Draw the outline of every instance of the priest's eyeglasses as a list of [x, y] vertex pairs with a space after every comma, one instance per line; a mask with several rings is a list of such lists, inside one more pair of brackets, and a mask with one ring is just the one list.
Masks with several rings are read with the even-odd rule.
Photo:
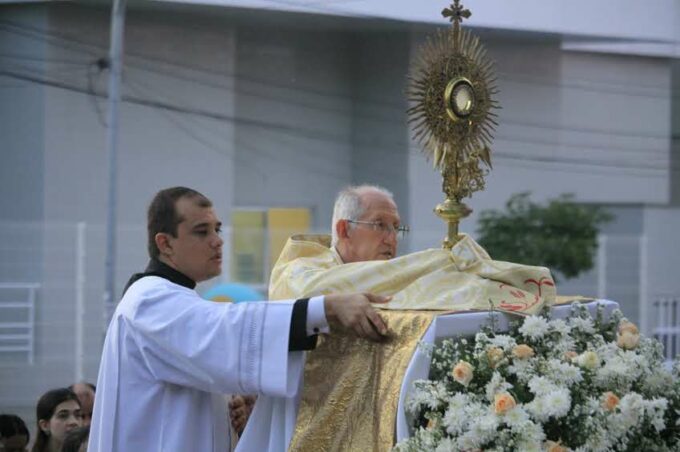
[[371, 222], [365, 221], [351, 220], [347, 220], [349, 223], [363, 225], [374, 231], [377, 231], [384, 235], [395, 234], [397, 239], [400, 240], [404, 239], [407, 235], [410, 229], [406, 226], [397, 226], [397, 227], [377, 221]]

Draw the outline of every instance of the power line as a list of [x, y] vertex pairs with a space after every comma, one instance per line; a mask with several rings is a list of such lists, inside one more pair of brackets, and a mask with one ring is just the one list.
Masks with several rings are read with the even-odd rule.
[[590, 151], [613, 152], [619, 153], [622, 152], [634, 153], [645, 159], [649, 158], [655, 154], [657, 158], [669, 155], [666, 149], [646, 149], [639, 147], [625, 147], [619, 146], [615, 147], [604, 147], [597, 145], [586, 143], [571, 143], [560, 141], [543, 140], [532, 137], [522, 137], [514, 136], [498, 133], [495, 137], [495, 141], [505, 141], [523, 144], [531, 144], [556, 148], [564, 147]]
[[[624, 94], [630, 96], [652, 98], [668, 98], [670, 94], [677, 94], [680, 90], [675, 90], [669, 87], [668, 90], [656, 86], [646, 85], [628, 85], [622, 82], [599, 80], [591, 80], [580, 78], [563, 78], [558, 79], [566, 81], [555, 84], [549, 79], [532, 75], [517, 73], [511, 74], [501, 71], [497, 71], [498, 79], [500, 81], [504, 80], [508, 82], [534, 86], [538, 85], [545, 86], [555, 86], [561, 88], [568, 88], [577, 89], [588, 92], [593, 92], [611, 94]], [[643, 92], [643, 90], [658, 91], [658, 94], [650, 94]], [[609, 89], [612, 85], [621, 87], [618, 89]], [[586, 85], [600, 85], [599, 87]]]
[[[271, 82], [248, 77], [238, 77], [232, 73], [224, 73], [207, 70], [203, 68], [196, 68], [164, 60], [147, 57], [140, 57], [196, 72], [207, 73], [212, 76], [217, 76], [237, 79], [239, 83], [234, 83], [226, 85], [220, 83], [197, 80], [191, 77], [183, 76], [175, 72], [161, 70], [157, 67], [152, 68], [144, 67], [143, 63], [128, 62], [128, 66], [143, 70], [189, 81], [202, 86], [209, 86], [230, 91], [236, 94], [252, 96], [267, 100], [281, 100], [310, 108], [344, 114], [342, 109], [322, 107], [299, 101], [299, 92], [314, 94], [344, 100], [349, 96], [340, 97], [333, 93], [314, 91], [301, 86], [277, 85]], [[591, 134], [629, 136], [637, 138], [649, 138], [665, 140], [667, 136], [660, 136], [648, 133], [631, 132], [627, 130], [607, 130], [599, 128], [581, 127], [534, 123], [518, 121], [511, 118], [504, 118], [501, 111], [501, 119], [503, 124], [518, 125], [527, 127], [565, 131], [573, 131]], [[283, 98], [279, 97], [262, 95], [260, 90], [249, 91], [242, 88], [244, 82], [260, 85], [264, 84], [269, 87], [295, 91], [292, 96]], [[402, 110], [405, 104], [367, 99], [361, 101], [370, 105], [382, 106], [386, 108]], [[55, 43], [55, 39], [49, 39], [50, 32], [33, 28], [32, 34], [40, 33], [40, 36], [33, 36], [37, 39], [49, 40]], [[390, 119], [358, 113], [357, 117], [379, 121], [391, 121]], [[56, 40], [65, 40], [92, 47], [92, 44], [60, 36]], [[575, 147], [580, 145], [572, 145], [568, 143], [540, 143]], [[9, 23], [14, 27], [22, 26]], [[2, 27], [2, 22], [0, 19], [0, 27]], [[239, 85], [238, 89], [233, 87]]]
[[[74, 43], [84, 47], [95, 48], [100, 54], [106, 50], [93, 44], [73, 38], [21, 24], [17, 24], [4, 20], [0, 20], [0, 28], [9, 26], [15, 28], [8, 31], [45, 41], [51, 43], [58, 43], [59, 39], [67, 44], [58, 44], [70, 49], [75, 49]], [[133, 62], [135, 58], [143, 59], [144, 63], [150, 62], [162, 64], [221, 78], [228, 78], [236, 80], [240, 80], [245, 78], [233, 72], [222, 72], [209, 68], [199, 68], [163, 59], [153, 56], [136, 54], [128, 50], [125, 55], [128, 60], [127, 66], [133, 66], [141, 64]], [[341, 94], [330, 93], [326, 90], [314, 90], [310, 88], [299, 86], [296, 90], [331, 98], [342, 97]], [[250, 77], [245, 79], [252, 82], [271, 87], [276, 87], [286, 89], [291, 89], [291, 86], [278, 84], [271, 80]], [[158, 71], [157, 65], [152, 68], [141, 68], [150, 71]], [[389, 104], [385, 102], [384, 104], [394, 106], [399, 104], [393, 103]], [[221, 88], [228, 89], [226, 85]]]
[[[185, 133], [185, 134], [199, 143], [221, 155], [226, 156], [230, 155], [228, 151], [206, 140], [196, 133], [187, 125], [173, 117], [173, 113], [162, 110], [157, 110], [162, 116]], [[247, 150], [249, 153], [254, 154], [266, 159], [272, 159], [277, 157], [269, 150], [259, 147], [254, 146], [252, 142], [239, 139], [237, 134], [234, 144], [237, 149]], [[266, 175], [261, 169], [250, 160], [243, 157], [245, 153], [239, 152], [233, 152], [233, 158], [239, 162], [239, 166], [247, 167], [259, 174], [264, 178]], [[332, 166], [322, 164], [310, 169], [316, 174], [336, 178], [344, 178], [345, 174], [333, 170]], [[299, 164], [294, 161], [288, 161], [284, 159], [279, 159], [278, 164], [299, 168]], [[130, 87], [139, 96], [146, 95], [137, 87]], [[200, 124], [196, 121], [195, 124]]]
[[[227, 121], [247, 126], [259, 127], [269, 130], [273, 129], [288, 134], [305, 138], [344, 143], [348, 141], [330, 134], [317, 133], [313, 134], [299, 132], [298, 127], [250, 119], [238, 118], [232, 115], [223, 114], [197, 109], [189, 109], [163, 102], [139, 98], [135, 98], [128, 96], [123, 96], [124, 101], [135, 104], [158, 108], [176, 112], [205, 117], [217, 120]], [[91, 94], [87, 91], [64, 83], [54, 81], [44, 80], [34, 76], [17, 74], [9, 71], [1, 71], [6, 75], [19, 79], [40, 83], [56, 87], [86, 94]], [[647, 165], [643, 165], [633, 162], [632, 166], [641, 169], [664, 169], [661, 167], [656, 167]], [[628, 167], [628, 165], [608, 165], [614, 167]], [[557, 158], [553, 161], [559, 161]]]
[[[251, 141], [240, 138], [240, 134], [236, 134], [234, 145], [236, 149], [232, 156], [241, 163], [264, 176], [265, 174], [255, 165], [247, 159], [243, 158], [244, 153], [237, 150], [246, 150], [250, 153], [255, 154], [265, 159], [276, 159], [276, 155], [272, 150], [254, 146]], [[224, 155], [229, 154], [220, 148], [213, 145], [202, 138], [192, 130], [187, 125], [173, 117], [171, 113], [160, 110], [159, 111], [163, 116], [182, 130], [189, 136], [206, 146], [210, 147]], [[326, 162], [318, 162], [321, 164], [312, 170], [317, 174], [324, 175], [335, 178], [342, 178], [344, 174], [333, 170], [333, 166], [328, 166]], [[299, 164], [293, 161], [288, 161], [284, 159], [278, 159], [278, 164], [299, 168]], [[149, 95], [148, 92], [144, 93], [137, 88], [134, 89], [137, 96]], [[194, 120], [194, 124], [201, 124], [196, 117], [190, 116], [185, 119]], [[317, 155], [313, 152], [308, 152], [307, 157]], [[307, 158], [306, 162], [310, 162], [309, 158]], [[281, 137], [277, 137], [280, 142]], [[298, 148], [298, 151], [304, 150]]]
[[[581, 132], [592, 134], [604, 134], [608, 136], [613, 134], [633, 137], [638, 139], [645, 138], [664, 140], [669, 138], [666, 136], [660, 136], [633, 132], [617, 131], [608, 131], [603, 129], [589, 128], [580, 128], [565, 126], [546, 124], [540, 124], [506, 119], [501, 116], [502, 125], [518, 125], [525, 127], [554, 130], [562, 132], [567, 131]], [[504, 140], [555, 146], [562, 146], [578, 148], [586, 147], [603, 151], [623, 151], [638, 152], [642, 149], [638, 147], [628, 147], [619, 145], [614, 149], [591, 144], [562, 142], [560, 141], [538, 140], [533, 138], [505, 136], [503, 133], [499, 133], [497, 137]], [[353, 116], [360, 120], [383, 121], [389, 123], [395, 123], [393, 118], [384, 118], [358, 113], [354, 109]], [[91, 68], [96, 63], [90, 62], [87, 66], [88, 88], [91, 92]], [[304, 107], [323, 110], [329, 110], [315, 105], [296, 103]], [[277, 100], [278, 98], [271, 96], [264, 96], [254, 93], [253, 95], [265, 100]], [[347, 114], [346, 110], [332, 109], [329, 111], [340, 114]], [[219, 85], [208, 85], [221, 88], [235, 90]], [[174, 75], [164, 72], [160, 72], [171, 77]], [[193, 79], [178, 77], [191, 81]], [[663, 151], [653, 151], [656, 152], [665, 152]], [[287, 103], [289, 99], [285, 99]]]
[[29, 61], [33, 61], [41, 63], [54, 63], [65, 64], [78, 65], [87, 64], [87, 61], [83, 60], [78, 60], [55, 58], [51, 58], [42, 56], [28, 55], [23, 55], [12, 53], [0, 53], [0, 59], [11, 59]]
[[[589, 162], [597, 166], [624, 167], [629, 167], [629, 165], [614, 165], [609, 161], [601, 159], [600, 160], [590, 159], [581, 159], [565, 157], [562, 161], [562, 163], [571, 163], [588, 164]], [[535, 141], [524, 139], [505, 137], [499, 137], [499, 139], [503, 139], [507, 141], [512, 141], [524, 144], [558, 145], [564, 145], [564, 143], [558, 143]], [[632, 161], [630, 167], [646, 170], [662, 170], [665, 168], [652, 165], [646, 165], [644, 162]], [[534, 158], [534, 160], [547, 162], [552, 161], [556, 161], [559, 159], [547, 159], [541, 156], [539, 156]], [[353, 142], [360, 144], [369, 144], [374, 147], [376, 143], [372, 141], [368, 143], [363, 143], [359, 140], [354, 139]], [[519, 158], [520, 154], [504, 153], [506, 157], [512, 154], [515, 158]], [[573, 147], [583, 148], [585, 145], [573, 145]], [[588, 149], [599, 149], [596, 147], [592, 146], [588, 146]], [[602, 148], [602, 150], [612, 151], [610, 149], [606, 149]], [[668, 155], [664, 153], [663, 156]]]
[[[320, 139], [320, 137], [298, 132], [294, 133], [297, 129], [273, 123], [235, 118], [234, 116], [213, 113], [205, 114], [197, 110], [186, 110], [182, 108], [160, 102], [125, 96], [124, 101], [130, 103], [178, 113], [181, 113], [241, 124], [261, 128], [268, 131], [272, 129], [285, 132], [298, 137], [310, 139]], [[680, 172], [680, 168], [661, 166], [641, 165], [635, 162], [628, 165], [621, 164], [616, 165], [606, 161], [595, 161], [584, 159], [545, 157], [530, 157], [509, 153], [501, 153], [496, 156], [502, 158], [548, 164], [572, 164], [588, 166], [595, 166], [610, 170], [614, 169], [635, 170]], [[86, 90], [60, 82], [45, 80], [29, 75], [14, 73], [10, 71], [0, 71], [0, 74], [14, 78], [76, 92], [83, 94], [90, 94]], [[340, 140], [339, 143], [350, 143], [346, 140]]]
[[[567, 88], [571, 87], [591, 91], [595, 89], [578, 85], [586, 83], [602, 86], [595, 91], [602, 93], [611, 93], [637, 95], [633, 90], [637, 89], [658, 90], [660, 95], [647, 95], [644, 97], [661, 98], [667, 98], [670, 93], [680, 95], [680, 90], [669, 89], [665, 90], [654, 85], [628, 84], [615, 80], [593, 80], [577, 77], [563, 77], [559, 80], [567, 83], [553, 83], [553, 79], [525, 73], [511, 73], [503, 71], [495, 71], [500, 78], [514, 82], [532, 85], [539, 84], [561, 88]], [[0, 28], [4, 24], [32, 34], [32, 36], [38, 39], [42, 37], [47, 40], [60, 40], [91, 48], [102, 49], [95, 44], [77, 39], [65, 34], [61, 34], [6, 20], [0, 20]], [[219, 72], [209, 68], [198, 68], [147, 55], [142, 55], [128, 52], [127, 56], [134, 57], [205, 73], [230, 78], [238, 78], [237, 74]], [[252, 80], [261, 83], [272, 85], [271, 80], [253, 78]], [[623, 88], [618, 90], [607, 90], [602, 87], [617, 86]], [[401, 105], [396, 103], [382, 102], [389, 106]], [[318, 94], [328, 95], [327, 91], [318, 91]], [[287, 2], [280, 1], [278, 2], [285, 4]], [[269, 0], [275, 3], [277, 1]], [[42, 36], [35, 36], [37, 34]]]

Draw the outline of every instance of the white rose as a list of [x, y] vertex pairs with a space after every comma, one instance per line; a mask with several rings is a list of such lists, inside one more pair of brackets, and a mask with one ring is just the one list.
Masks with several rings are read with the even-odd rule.
[[600, 366], [600, 361], [599, 357], [596, 352], [591, 351], [587, 351], [577, 357], [576, 362], [582, 367], [589, 369], [594, 369]]

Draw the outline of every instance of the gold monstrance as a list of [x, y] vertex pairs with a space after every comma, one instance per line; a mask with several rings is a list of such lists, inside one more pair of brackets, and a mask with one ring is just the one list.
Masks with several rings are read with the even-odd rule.
[[497, 115], [491, 111], [500, 107], [492, 97], [497, 93], [491, 62], [486, 58], [486, 51], [477, 38], [461, 28], [461, 21], [472, 14], [460, 4], [460, 0], [455, 0], [450, 7], [443, 10], [442, 15], [450, 19], [453, 27], [444, 32], [438, 31], [434, 39], [429, 39], [420, 52], [420, 57], [410, 78], [409, 98], [415, 104], [408, 110], [409, 123], [413, 124], [414, 136], [423, 147], [426, 155], [442, 173], [445, 201], [436, 206], [435, 213], [448, 223], [448, 234], [443, 243], [444, 248], [449, 249], [459, 240], [458, 229], [459, 221], [473, 211], [460, 200], [485, 187], [484, 178], [491, 166], [490, 149], [494, 127], [498, 125], [494, 119]]

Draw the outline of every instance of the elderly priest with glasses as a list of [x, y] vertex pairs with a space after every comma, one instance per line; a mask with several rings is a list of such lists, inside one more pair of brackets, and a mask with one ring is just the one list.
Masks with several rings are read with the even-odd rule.
[[269, 297], [273, 300], [346, 292], [370, 292], [391, 296], [391, 301], [381, 305], [381, 316], [386, 320], [390, 337], [385, 343], [361, 344], [350, 335], [322, 336], [317, 349], [308, 355], [298, 397], [287, 399], [260, 397], [242, 438], [241, 450], [298, 451], [316, 448], [338, 450], [387, 450], [393, 445], [397, 403], [403, 375], [417, 344], [437, 313], [495, 308], [513, 312], [536, 313], [543, 305], [553, 303], [556, 295], [549, 269], [492, 260], [486, 252], [469, 236], [464, 236], [451, 250], [431, 249], [396, 257], [398, 242], [406, 236], [408, 228], [402, 225], [397, 206], [390, 192], [378, 186], [363, 185], [344, 189], [337, 197], [332, 218], [332, 235], [297, 235], [289, 239], [271, 273]]

